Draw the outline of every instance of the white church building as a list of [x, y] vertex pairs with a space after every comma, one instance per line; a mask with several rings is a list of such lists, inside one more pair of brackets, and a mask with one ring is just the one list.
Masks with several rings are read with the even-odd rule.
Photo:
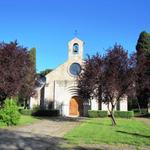
[[[107, 106], [104, 104], [98, 104], [98, 101], [94, 100], [91, 101], [91, 103], [84, 102], [80, 99], [79, 99], [77, 91], [77, 77], [80, 72], [84, 62], [83, 59], [83, 54], [84, 42], [81, 40], [75, 37], [70, 41], [68, 43], [68, 60], [46, 75], [46, 81], [44, 82], [41, 81], [41, 85], [36, 89], [37, 93], [37, 97], [31, 97], [30, 102], [30, 108], [32, 108], [36, 105], [38, 105], [44, 109], [46, 108], [53, 109], [59, 109], [62, 116], [86, 116], [89, 109], [94, 110], [99, 110], [99, 109], [103, 110], [107, 110]], [[124, 97], [124, 100], [120, 102], [116, 109], [118, 109], [122, 111], [127, 111], [127, 97]]]

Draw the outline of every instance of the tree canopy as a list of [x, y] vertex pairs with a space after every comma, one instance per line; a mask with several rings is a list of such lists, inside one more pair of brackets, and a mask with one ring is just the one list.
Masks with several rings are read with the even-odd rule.
[[[106, 55], [102, 57], [98, 54], [91, 56], [93, 57], [88, 57], [85, 61], [85, 62], [82, 73], [79, 75], [78, 84], [79, 89], [78, 91], [80, 96], [85, 100], [89, 100], [95, 98], [100, 102], [101, 102], [105, 103], [108, 107], [108, 109], [112, 119], [112, 124], [115, 125], [116, 123], [114, 116], [114, 109], [117, 103], [121, 101], [124, 96], [129, 92], [129, 90], [133, 85], [133, 72], [132, 68], [134, 63], [133, 59], [131, 62], [132, 57], [128, 59], [128, 54], [121, 45], [119, 45], [115, 44], [113, 48], [108, 49]], [[111, 105], [111, 107], [108, 106]]]
[[27, 108], [28, 106], [28, 102], [30, 98], [30, 96], [34, 95], [35, 91], [34, 92], [35, 84], [36, 81], [34, 80], [37, 78], [35, 73], [36, 71], [36, 48], [31, 48], [28, 53], [29, 53], [29, 57], [30, 65], [27, 70], [26, 72], [26, 76], [24, 78], [24, 84], [22, 86], [18, 95], [19, 99], [19, 102], [22, 102], [20, 101], [24, 102], [24, 108]]
[[[30, 86], [32, 85], [28, 83], [34, 82], [35, 78], [34, 79], [35, 73], [34, 65], [30, 58], [30, 55], [27, 49], [21, 46], [15, 41], [16, 42], [4, 43], [5, 42], [0, 43], [0, 81], [1, 79], [0, 86], [0, 100], [4, 100], [6, 97], [11, 98], [9, 97], [17, 96], [25, 84], [29, 84], [27, 85]], [[29, 92], [31, 94], [33, 90], [33, 85]], [[30, 73], [31, 78], [26, 78]], [[24, 89], [23, 92], [25, 92]]]
[[45, 77], [48, 73], [52, 71], [52, 69], [46, 69], [42, 71], [38, 74], [42, 77]]

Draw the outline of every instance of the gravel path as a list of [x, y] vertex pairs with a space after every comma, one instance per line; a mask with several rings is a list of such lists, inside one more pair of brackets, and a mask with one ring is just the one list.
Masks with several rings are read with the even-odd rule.
[[0, 129], [0, 150], [60, 150], [61, 144], [62, 143], [64, 143], [64, 139], [62, 137], [65, 133], [79, 124], [79, 120], [75, 119], [72, 119], [56, 118], [51, 119], [53, 120], [43, 119], [41, 121], [34, 123], [30, 125], [15, 127], [10, 127], [6, 129]]
[[56, 118], [51, 120], [45, 119], [43, 119], [43, 120], [36, 123], [30, 125], [10, 128], [11, 131], [13, 131], [26, 132], [34, 134], [50, 136], [57, 137], [61, 137], [68, 131], [73, 128], [77, 125], [79, 124], [79, 120], [72, 120], [66, 119]]

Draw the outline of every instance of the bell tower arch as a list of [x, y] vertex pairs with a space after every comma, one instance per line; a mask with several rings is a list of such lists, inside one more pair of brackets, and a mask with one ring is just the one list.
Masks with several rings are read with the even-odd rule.
[[76, 38], [73, 38], [70, 42], [69, 40], [68, 47], [68, 59], [71, 60], [82, 60], [83, 58], [83, 48], [84, 42], [81, 40], [75, 37]]

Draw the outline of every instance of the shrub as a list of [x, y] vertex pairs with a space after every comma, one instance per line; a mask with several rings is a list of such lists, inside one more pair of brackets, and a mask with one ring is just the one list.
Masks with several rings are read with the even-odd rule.
[[40, 110], [41, 110], [40, 106], [36, 105], [35, 105], [32, 110], [32, 115]]
[[59, 116], [59, 110], [50, 110], [46, 109], [48, 110], [44, 109], [40, 109], [40, 107], [38, 106], [34, 106], [33, 109], [19, 109], [19, 112], [24, 115], [28, 115], [39, 116], [49, 116], [50, 117]]
[[108, 115], [107, 111], [99, 110], [90, 110], [88, 112], [88, 116], [91, 118], [106, 117], [108, 116]]
[[11, 99], [6, 99], [4, 102], [3, 108], [1, 108], [0, 113], [0, 120], [5, 123], [8, 125], [6, 126], [14, 125], [18, 124], [20, 117], [20, 113], [19, 113], [17, 104], [15, 100]]
[[59, 110], [43, 110], [45, 109], [42, 110], [40, 109], [36, 111], [33, 111], [32, 115], [35, 116], [45, 116], [54, 117], [59, 116]]
[[91, 118], [97, 118], [98, 116], [98, 115], [97, 111], [93, 110], [88, 110], [88, 116]]
[[132, 111], [115, 111], [114, 114], [115, 117], [126, 118], [130, 118], [134, 117], [134, 112]]
[[98, 117], [107, 117], [108, 116], [108, 112], [107, 111], [99, 110], [98, 113]]
[[19, 112], [23, 115], [32, 115], [32, 109], [19, 109]]
[[147, 113], [148, 115], [147, 107], [146, 109], [142, 108], [141, 110], [137, 109], [132, 109], [134, 112], [134, 116], [138, 116], [136, 117], [140, 116], [138, 117], [142, 116], [141, 117], [146, 115]]

